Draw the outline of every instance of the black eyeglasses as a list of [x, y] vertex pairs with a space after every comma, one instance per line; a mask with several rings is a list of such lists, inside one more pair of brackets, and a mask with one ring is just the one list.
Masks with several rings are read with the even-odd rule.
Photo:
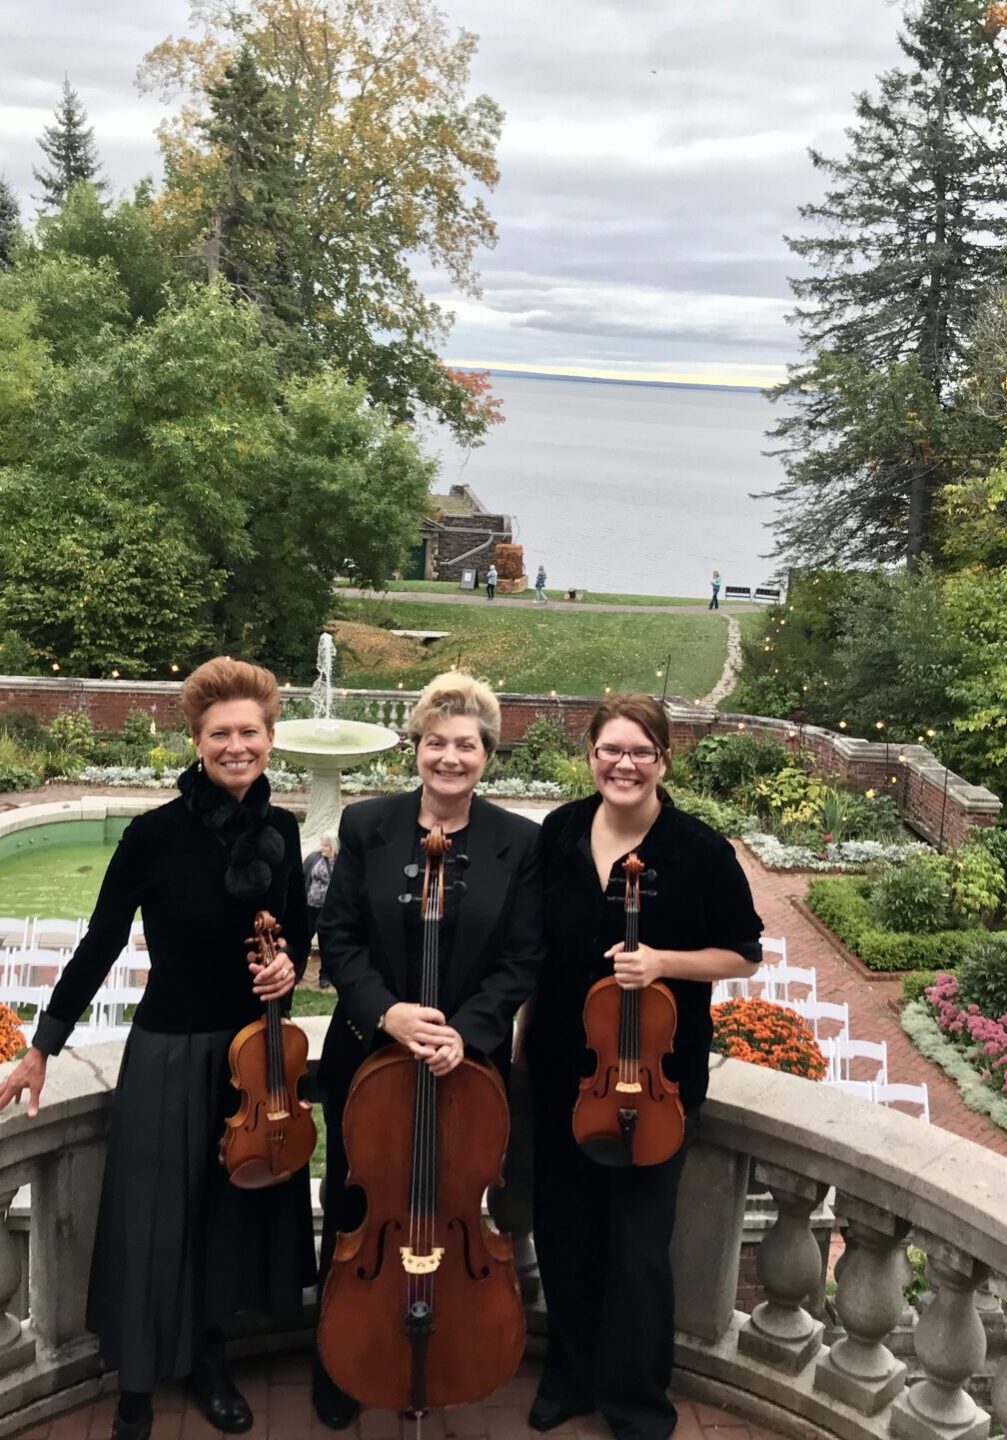
[[627, 749], [611, 744], [602, 744], [594, 747], [593, 752], [595, 759], [608, 763], [618, 763], [624, 755], [628, 755], [632, 762], [637, 765], [647, 765], [657, 763], [661, 756], [661, 752], [655, 747], [635, 747]]

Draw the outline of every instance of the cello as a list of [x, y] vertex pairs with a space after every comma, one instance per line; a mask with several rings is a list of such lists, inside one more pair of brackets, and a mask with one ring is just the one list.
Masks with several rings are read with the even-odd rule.
[[[622, 988], [613, 974], [596, 982], [587, 993], [583, 1013], [588, 1048], [596, 1052], [595, 1074], [582, 1080], [573, 1115], [574, 1137], [588, 1157], [605, 1166], [647, 1166], [662, 1163], [676, 1153], [684, 1140], [685, 1118], [677, 1083], [666, 1079], [661, 1058], [673, 1050], [678, 1008], [672, 992], [658, 981], [639, 989]], [[625, 950], [632, 951], [639, 945], [640, 879], [646, 867], [634, 851], [624, 861]]]
[[[466, 1058], [440, 1079], [402, 1044], [389, 1044], [364, 1061], [354, 1077], [343, 1115], [343, 1134], [349, 1166], [347, 1183], [361, 1186], [368, 1200], [365, 1221], [356, 1231], [339, 1234], [324, 1290], [318, 1336], [319, 1357], [333, 1382], [361, 1403], [421, 1415], [429, 1408], [477, 1402], [512, 1377], [524, 1352], [525, 1324], [510, 1239], [487, 1225], [480, 1206], [486, 1187], [500, 1184], [510, 1119], [503, 1084], [495, 1067]], [[420, 900], [423, 932], [422, 1005], [438, 1005], [439, 935], [444, 906], [445, 858], [451, 843], [437, 826], [423, 842], [426, 864]]]
[[[281, 1016], [279, 999], [265, 1002], [265, 1015], [241, 1029], [231, 1042], [228, 1054], [232, 1083], [243, 1095], [236, 1114], [227, 1118], [225, 1132], [220, 1145], [220, 1158], [233, 1185], [245, 1189], [258, 1189], [284, 1182], [309, 1161], [318, 1141], [310, 1105], [298, 1097], [298, 1081], [306, 1070], [308, 1043], [304, 1030]], [[281, 927], [268, 911], [257, 912], [254, 939], [263, 966], [277, 959], [273, 940]]]

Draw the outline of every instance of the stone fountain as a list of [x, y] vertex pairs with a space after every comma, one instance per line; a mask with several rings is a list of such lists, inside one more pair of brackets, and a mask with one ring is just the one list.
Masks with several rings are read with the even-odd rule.
[[317, 655], [317, 677], [311, 691], [314, 713], [311, 719], [279, 721], [275, 728], [274, 753], [310, 770], [307, 814], [302, 829], [302, 850], [305, 855], [317, 847], [320, 836], [328, 832], [336, 837], [342, 807], [341, 775], [344, 770], [356, 767], [399, 744], [399, 734], [384, 726], [338, 719], [332, 715], [334, 646], [331, 635], [323, 633], [319, 640]]

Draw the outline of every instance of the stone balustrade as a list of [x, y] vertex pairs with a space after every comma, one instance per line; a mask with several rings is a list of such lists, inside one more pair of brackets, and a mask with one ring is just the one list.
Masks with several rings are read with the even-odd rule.
[[[935, 1127], [797, 1078], [717, 1058], [698, 1137], [685, 1169], [674, 1245], [677, 1313], [676, 1386], [684, 1393], [730, 1407], [784, 1435], [852, 1440], [893, 1435], [898, 1440], [985, 1440], [991, 1413], [975, 1397], [982, 1394], [1002, 1425], [1007, 1424], [1007, 1372], [1000, 1276], [1007, 1274], [1007, 1159]], [[103, 1383], [94, 1341], [84, 1327], [84, 1301], [109, 1105], [122, 1045], [110, 1044], [68, 1052], [52, 1063], [39, 1118], [9, 1111], [0, 1118], [0, 1436], [95, 1395]], [[772, 1193], [776, 1217], [759, 1250], [759, 1278], [764, 1297], [749, 1315], [735, 1309], [739, 1254], [753, 1159], [755, 1179]], [[826, 1327], [819, 1313], [823, 1260], [812, 1230], [827, 1191], [846, 1246]], [[907, 1347], [894, 1333], [905, 1328], [906, 1244], [910, 1240], [926, 1253], [929, 1288]], [[507, 1203], [508, 1224], [527, 1229], [528, 1166], [521, 1163]], [[24, 1219], [11, 1220], [12, 1199], [29, 1185], [27, 1292], [24, 1286]], [[327, 1022], [314, 1018], [303, 1021], [316, 1057]], [[997, 1337], [992, 1376], [987, 1365], [987, 1337]]]

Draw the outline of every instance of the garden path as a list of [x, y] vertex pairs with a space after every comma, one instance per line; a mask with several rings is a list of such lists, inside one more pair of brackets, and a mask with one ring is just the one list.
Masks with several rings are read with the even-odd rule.
[[[334, 1432], [317, 1422], [310, 1401], [310, 1357], [303, 1353], [261, 1358], [235, 1366], [236, 1377], [257, 1416], [254, 1428], [247, 1433], [250, 1440], [330, 1440]], [[535, 1391], [539, 1362], [526, 1359], [516, 1377], [481, 1404], [431, 1414], [423, 1420], [422, 1440], [532, 1440], [533, 1434], [524, 1421]], [[699, 1402], [676, 1401], [680, 1413], [674, 1440], [780, 1440], [779, 1436], [735, 1415]], [[180, 1384], [162, 1385], [155, 1398], [156, 1415], [151, 1440], [209, 1440], [221, 1436], [187, 1400]], [[22, 1432], [21, 1440], [108, 1440], [116, 1399], [109, 1395], [92, 1404]], [[345, 1433], [349, 1440], [413, 1440], [415, 1427], [391, 1411], [369, 1410]], [[598, 1416], [580, 1418], [551, 1432], [559, 1440], [611, 1440], [610, 1432]]]
[[852, 967], [793, 904], [806, 895], [808, 875], [766, 870], [740, 843], [735, 845], [739, 858], [749, 880], [766, 935], [786, 938], [788, 962], [800, 966], [813, 966], [817, 973], [817, 993], [820, 1000], [849, 1004], [851, 1036], [858, 1039], [887, 1042], [890, 1082], [928, 1085], [931, 1123], [1007, 1156], [1007, 1132], [965, 1105], [955, 1085], [938, 1066], [924, 1058], [911, 1042], [892, 1007], [900, 998], [900, 982], [865, 977]]
[[[395, 601], [449, 605], [486, 605], [490, 603], [497, 607], [526, 608], [535, 604], [534, 597], [497, 595], [492, 602], [487, 601], [481, 588], [478, 592], [392, 591], [376, 591], [347, 586], [338, 588], [337, 596], [357, 599]], [[582, 614], [609, 611], [629, 613], [656, 613], [674, 615], [704, 613], [710, 606], [703, 602], [670, 606], [657, 604], [626, 604], [611, 602], [574, 602], [550, 598], [548, 609], [556, 611]], [[766, 608], [753, 602], [731, 602], [730, 610], [736, 613], [751, 612]], [[722, 602], [720, 609], [724, 610], [728, 607]]]

